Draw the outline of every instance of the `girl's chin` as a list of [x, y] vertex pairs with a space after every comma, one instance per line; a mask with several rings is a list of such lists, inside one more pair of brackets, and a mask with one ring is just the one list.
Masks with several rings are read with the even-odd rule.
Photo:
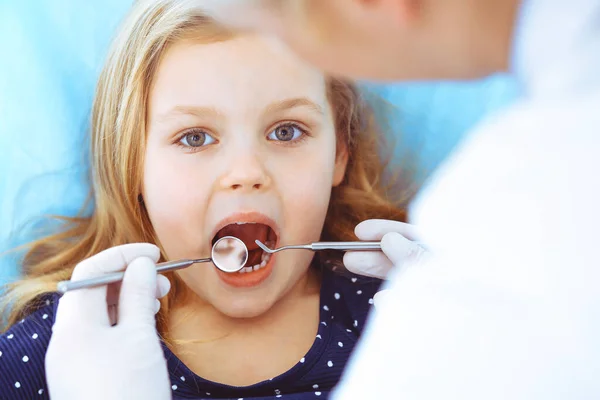
[[269, 302], [264, 298], [247, 298], [250, 296], [236, 296], [236, 298], [224, 299], [217, 301], [212, 304], [219, 312], [231, 318], [256, 318], [267, 312], [273, 306], [273, 302]]

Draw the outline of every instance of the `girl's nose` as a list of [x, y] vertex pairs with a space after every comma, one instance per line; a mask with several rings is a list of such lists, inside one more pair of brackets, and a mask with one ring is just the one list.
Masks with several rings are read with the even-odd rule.
[[242, 190], [252, 191], [253, 190], [263, 190], [270, 186], [271, 180], [262, 158], [259, 153], [253, 149], [248, 148], [243, 151], [238, 151], [229, 157], [229, 164], [226, 168], [226, 173], [222, 176], [220, 184], [223, 189]]

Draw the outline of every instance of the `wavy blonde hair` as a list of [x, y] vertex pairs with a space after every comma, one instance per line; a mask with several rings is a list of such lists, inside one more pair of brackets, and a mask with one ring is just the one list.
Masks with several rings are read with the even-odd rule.
[[[2, 312], [2, 331], [37, 308], [37, 301], [41, 295], [55, 291], [58, 281], [68, 279], [77, 263], [108, 248], [126, 243], [139, 242], [158, 243], [147, 213], [138, 200], [142, 179], [146, 132], [147, 102], [154, 74], [166, 49], [173, 43], [187, 38], [208, 43], [231, 39], [234, 34], [207, 17], [191, 2], [184, 0], [145, 0], [136, 2], [115, 38], [98, 81], [91, 119], [91, 150], [92, 190], [89, 198], [95, 203], [92, 215], [72, 218], [61, 218], [66, 224], [59, 232], [30, 243], [23, 261], [23, 279], [7, 286], [0, 304]], [[381, 141], [383, 137], [376, 125], [374, 115], [353, 85], [340, 79], [329, 78], [327, 87], [329, 100], [334, 111], [339, 146], [345, 146], [350, 154], [345, 178], [342, 184], [334, 189], [323, 231], [323, 240], [351, 240], [355, 238], [353, 231], [356, 224], [365, 219], [374, 218], [405, 219], [405, 197], [396, 202], [390, 201], [382, 184], [382, 175], [385, 168], [380, 152], [387, 147]], [[184, 286], [172, 275], [173, 288], [163, 304], [159, 318], [159, 331], [165, 327], [165, 316], [174, 300], [180, 296]]]

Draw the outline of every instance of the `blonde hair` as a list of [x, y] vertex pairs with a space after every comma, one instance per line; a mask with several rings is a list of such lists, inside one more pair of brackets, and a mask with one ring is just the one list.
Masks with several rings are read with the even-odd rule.
[[[98, 82], [92, 110], [91, 137], [92, 190], [89, 198], [94, 202], [94, 209], [90, 217], [61, 218], [67, 224], [61, 231], [30, 243], [23, 261], [23, 279], [7, 286], [0, 304], [3, 316], [2, 331], [34, 310], [41, 295], [56, 291], [56, 282], [69, 278], [76, 263], [108, 248], [126, 243], [141, 242], [158, 243], [146, 211], [137, 198], [141, 188], [146, 129], [146, 106], [153, 77], [162, 55], [170, 44], [185, 38], [210, 42], [230, 39], [234, 34], [216, 23], [190, 2], [183, 0], [145, 0], [136, 2], [113, 43]], [[385, 166], [380, 156], [382, 134], [377, 130], [373, 114], [355, 88], [347, 82], [331, 78], [328, 82], [328, 95], [334, 111], [339, 146], [344, 145], [349, 153], [349, 162], [344, 182], [338, 187], [334, 188], [323, 231], [323, 238], [327, 240], [349, 240], [354, 238], [353, 228], [360, 221], [371, 218], [405, 219], [405, 210], [389, 200], [382, 185], [382, 175]], [[164, 328], [164, 318], [172, 301], [181, 295], [183, 285], [172, 275], [173, 288], [163, 304], [159, 318], [159, 331]]]

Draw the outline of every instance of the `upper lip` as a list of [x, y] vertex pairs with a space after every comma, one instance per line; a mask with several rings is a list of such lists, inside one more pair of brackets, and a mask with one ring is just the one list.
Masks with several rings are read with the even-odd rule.
[[237, 222], [248, 223], [260, 223], [269, 226], [274, 232], [278, 239], [280, 235], [279, 227], [275, 220], [262, 213], [255, 211], [249, 212], [240, 212], [232, 214], [226, 217], [219, 222], [215, 227], [212, 232], [210, 236], [211, 240], [215, 237], [218, 232], [226, 226]]

